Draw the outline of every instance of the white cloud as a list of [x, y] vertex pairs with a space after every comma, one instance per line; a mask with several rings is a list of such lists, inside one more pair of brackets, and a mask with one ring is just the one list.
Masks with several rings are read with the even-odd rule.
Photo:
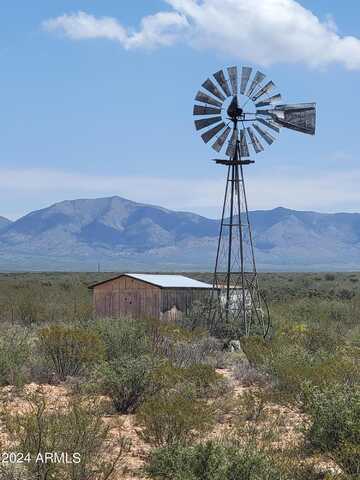
[[187, 27], [187, 22], [185, 17], [175, 12], [160, 12], [150, 16], [144, 17], [141, 21], [141, 29], [137, 32], [130, 32], [115, 19], [110, 17], [97, 18], [89, 14], [81, 11], [75, 14], [66, 14], [56, 18], [47, 20], [43, 24], [43, 28], [48, 31], [61, 31], [68, 37], [75, 40], [84, 39], [92, 39], [101, 38], [118, 41], [125, 49], [137, 48], [139, 47], [152, 48], [171, 45], [177, 41], [181, 30]]
[[211, 49], [239, 59], [266, 65], [274, 63], [301, 63], [313, 67], [324, 67], [333, 63], [339, 63], [350, 69], [360, 69], [360, 39], [356, 37], [339, 35], [333, 16], [327, 15], [324, 22], [295, 0], [261, 0], [257, 2], [253, 0], [165, 0], [173, 11], [161, 12], [142, 18], [138, 31], [127, 30], [118, 20], [108, 17], [98, 18], [83, 12], [65, 15], [45, 21], [42, 26], [49, 31], [61, 31], [71, 39], [104, 38], [118, 41], [126, 49], [145, 47], [150, 48], [171, 45], [181, 40], [196, 48]]
[[[67, 199], [100, 197], [118, 195], [135, 201], [160, 205], [172, 209], [192, 211], [214, 217], [219, 217], [224, 190], [225, 178], [175, 178], [120, 176], [101, 176], [47, 169], [0, 169], [0, 204], [4, 209], [0, 211], [0, 215], [15, 218], [32, 210], [46, 207], [53, 203]], [[317, 176], [296, 168], [277, 169], [276, 175], [264, 170], [251, 173], [248, 179], [247, 187], [250, 209], [269, 209], [281, 206], [301, 210], [314, 210], [326, 212], [345, 211], [360, 211], [360, 201], [357, 186], [360, 182], [360, 168], [348, 172], [336, 171]], [[4, 210], [9, 208], [9, 197], [13, 211]], [[193, 192], [185, 196], [184, 192]]]

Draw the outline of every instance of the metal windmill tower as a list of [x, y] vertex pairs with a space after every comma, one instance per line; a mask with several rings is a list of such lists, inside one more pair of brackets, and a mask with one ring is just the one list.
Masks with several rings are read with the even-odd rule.
[[206, 130], [200, 135], [205, 143], [213, 142], [211, 146], [216, 152], [220, 152], [226, 144], [225, 159], [215, 159], [216, 163], [227, 167], [227, 175], [220, 230], [216, 256], [210, 317], [210, 322], [236, 323], [240, 326], [242, 335], [258, 334], [267, 335], [271, 322], [268, 308], [259, 288], [254, 252], [254, 246], [246, 193], [243, 167], [256, 163], [249, 158], [251, 147], [256, 154], [265, 150], [261, 140], [270, 145], [274, 142], [282, 127], [313, 135], [315, 134], [316, 114], [316, 103], [296, 104], [280, 104], [282, 97], [276, 90], [274, 82], [265, 80], [266, 76], [258, 70], [253, 76], [253, 68], [243, 66], [239, 76], [238, 67], [234, 66], [217, 72], [203, 83], [195, 98], [193, 114], [198, 117], [195, 121], [196, 130]]

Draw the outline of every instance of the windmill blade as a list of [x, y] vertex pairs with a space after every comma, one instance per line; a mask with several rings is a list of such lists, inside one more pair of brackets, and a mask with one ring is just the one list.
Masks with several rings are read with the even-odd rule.
[[216, 80], [221, 87], [227, 97], [231, 96], [231, 94], [228, 82], [225, 77], [224, 72], [221, 70], [214, 74], [214, 76]]
[[202, 84], [202, 87], [207, 90], [211, 93], [218, 98], [223, 101], [225, 100], [225, 96], [222, 93], [209, 78]]
[[313, 135], [315, 134], [316, 126], [316, 103], [308, 103], [306, 104], [288, 104], [276, 106], [271, 112], [273, 119], [283, 127], [303, 133]]
[[281, 94], [277, 94], [265, 100], [259, 102], [254, 105], [258, 108], [268, 106], [278, 102], [281, 101], [282, 97]]
[[256, 153], [258, 153], [264, 150], [264, 149], [261, 143], [254, 132], [251, 127], [247, 127], [247, 130], [249, 135], [254, 149]]
[[245, 133], [245, 129], [242, 129], [240, 132], [240, 153], [241, 157], [249, 157], [249, 151], [248, 147]]
[[226, 151], [226, 156], [233, 158], [235, 154], [236, 148], [236, 144], [238, 137], [238, 130], [236, 129], [234, 129]]
[[[238, 138], [238, 130], [234, 128], [232, 136], [225, 154], [231, 158], [233, 158], [234, 157], [236, 149], [236, 145]], [[240, 130], [240, 140], [239, 144], [240, 150], [240, 156], [243, 157], [249, 157], [249, 151], [246, 137], [245, 133], [245, 129]]]
[[268, 120], [268, 121], [261, 118], [256, 117], [256, 120], [264, 125], [278, 133], [280, 132], [280, 128], [276, 125], [276, 123], [271, 120]]
[[217, 125], [209, 130], [203, 134], [201, 136], [204, 142], [207, 143], [222, 129], [225, 127], [225, 123], [223, 122], [222, 122], [218, 125]]
[[240, 92], [243, 96], [245, 94], [246, 88], [248, 84], [248, 82], [252, 72], [252, 69], [253, 68], [244, 66], [245, 67], [242, 67], [241, 81]]
[[275, 141], [275, 137], [274, 137], [268, 132], [263, 129], [259, 126], [255, 124], [253, 124], [254, 129], [258, 132], [261, 137], [270, 145]]
[[197, 120], [196, 119], [195, 124], [196, 130], [200, 130], [204, 128], [214, 124], [222, 121], [222, 117], [220, 116], [216, 116], [218, 117], [213, 117], [205, 119]]
[[198, 91], [197, 96], [196, 94], [195, 100], [203, 103], [208, 104], [222, 108], [222, 103], [215, 99], [214, 99], [208, 95], [201, 91]]
[[227, 127], [219, 136], [216, 141], [212, 146], [212, 148], [218, 152], [221, 150], [224, 144], [230, 133], [231, 129], [230, 127]]
[[269, 81], [266, 85], [259, 90], [256, 94], [252, 96], [252, 100], [255, 102], [256, 101], [262, 96], [269, 92], [275, 88], [275, 85], [273, 81]]
[[217, 115], [221, 114], [221, 109], [212, 107], [208, 107], [199, 105], [194, 105], [193, 114], [194, 115]]
[[250, 98], [255, 89], [266, 77], [262, 72], [258, 71], [257, 72], [253, 80], [247, 93], [247, 96]]
[[227, 68], [231, 84], [232, 89], [232, 93], [233, 95], [237, 95], [238, 87], [238, 80], [237, 67], [235, 66]]

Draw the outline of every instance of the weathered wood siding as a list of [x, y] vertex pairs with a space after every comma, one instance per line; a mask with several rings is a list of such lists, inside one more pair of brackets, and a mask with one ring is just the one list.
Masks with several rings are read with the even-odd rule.
[[118, 317], [124, 315], [130, 315], [136, 318], [171, 318], [188, 313], [193, 302], [197, 300], [201, 301], [207, 298], [210, 294], [208, 289], [176, 288], [162, 288], [145, 282], [140, 280], [123, 276], [98, 285], [94, 286], [93, 291], [93, 305], [94, 311], [97, 316], [111, 317]]
[[97, 316], [103, 316], [118, 317], [122, 315], [130, 315], [136, 318], [146, 317], [153, 318], [160, 318], [160, 288], [135, 279], [124, 276], [94, 287], [93, 292], [93, 303], [94, 311]]

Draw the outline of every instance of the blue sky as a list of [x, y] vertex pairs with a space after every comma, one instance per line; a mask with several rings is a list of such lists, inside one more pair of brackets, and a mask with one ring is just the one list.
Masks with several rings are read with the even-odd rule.
[[23, 2], [16, 0], [1, 6], [0, 59], [2, 65], [0, 79], [0, 214], [14, 219], [28, 212], [65, 199], [118, 195], [175, 209], [190, 210], [213, 217], [219, 216], [225, 172], [210, 161], [214, 154], [193, 129], [192, 108], [194, 95], [207, 76], [227, 65], [251, 65], [264, 71], [277, 85], [285, 100], [290, 103], [316, 101], [318, 106], [318, 129], [315, 137], [283, 130], [277, 143], [256, 156], [256, 164], [246, 169], [250, 207], [269, 209], [280, 205], [291, 208], [324, 211], [360, 211], [360, 167], [358, 162], [360, 97], [358, 93], [360, 78], [360, 3], [356, 0], [341, 2], [334, 0], [197, 0], [78, 1], [74, 0]]

